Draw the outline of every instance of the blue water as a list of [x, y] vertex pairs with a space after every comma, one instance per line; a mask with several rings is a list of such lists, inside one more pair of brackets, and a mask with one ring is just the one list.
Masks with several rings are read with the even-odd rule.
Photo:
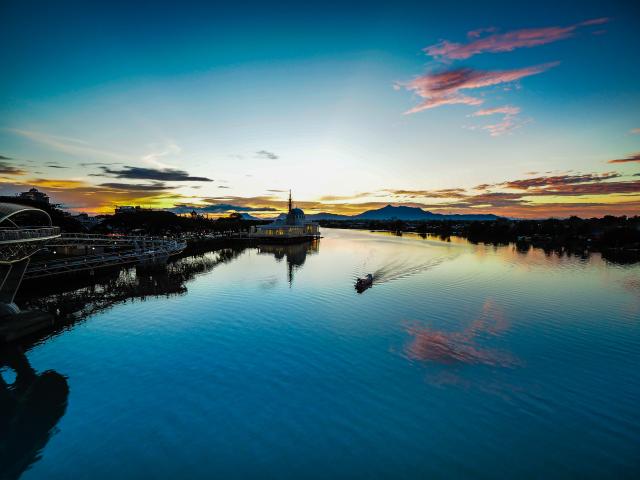
[[[96, 309], [65, 330], [26, 350], [26, 358], [36, 372], [54, 371], [67, 378], [66, 408], [24, 468], [23, 479], [192, 478], [555, 478], [638, 477], [640, 463], [640, 267], [609, 264], [595, 254], [586, 259], [546, 254], [538, 249], [521, 254], [512, 247], [474, 246], [461, 239], [448, 242], [412, 236], [325, 229], [317, 246], [247, 249], [221, 260], [219, 252], [181, 260], [169, 268], [194, 268], [199, 272], [166, 294], [144, 295]], [[359, 295], [352, 286], [355, 277], [375, 271], [374, 286]], [[13, 374], [6, 366], [1, 373], [9, 384]], [[135, 271], [127, 271], [125, 281], [137, 281]]]

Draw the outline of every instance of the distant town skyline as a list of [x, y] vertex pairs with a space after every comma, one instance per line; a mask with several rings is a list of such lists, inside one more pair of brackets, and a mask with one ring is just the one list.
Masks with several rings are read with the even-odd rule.
[[139, 205], [155, 208], [195, 207], [200, 211], [221, 214], [235, 211], [268, 218], [287, 210], [288, 191], [292, 188], [295, 203], [308, 214], [323, 212], [351, 215], [390, 204], [417, 207], [436, 213], [470, 214], [485, 213], [522, 218], [639, 214], [640, 210], [640, 67], [640, 35], [636, 30], [640, 9], [634, 1], [582, 2], [577, 7], [542, 1], [527, 5], [502, 2], [462, 2], [453, 6], [421, 2], [396, 4], [373, 3], [360, 7], [336, 3], [215, 6], [205, 3], [127, 3], [6, 1], [0, 7], [5, 26], [0, 34], [0, 59], [8, 68], [0, 80], [0, 195], [13, 195], [35, 187], [74, 212], [110, 213], [116, 205]]

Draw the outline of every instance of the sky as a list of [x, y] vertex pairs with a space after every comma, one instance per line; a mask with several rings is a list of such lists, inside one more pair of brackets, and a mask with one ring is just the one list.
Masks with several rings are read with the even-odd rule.
[[640, 206], [640, 5], [637, 1], [563, 2], [256, 2], [93, 2], [4, 0], [0, 4], [0, 59], [4, 68], [0, 80], [0, 195], [11, 195], [34, 186], [70, 210], [105, 214], [118, 205], [190, 209], [217, 214], [239, 211], [266, 218], [285, 209], [289, 188], [297, 205], [309, 213], [354, 214], [389, 204], [415, 206], [437, 213], [487, 213], [522, 218], [639, 214]]

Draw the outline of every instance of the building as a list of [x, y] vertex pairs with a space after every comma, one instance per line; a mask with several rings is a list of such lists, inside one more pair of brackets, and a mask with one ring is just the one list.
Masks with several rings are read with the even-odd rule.
[[290, 191], [287, 215], [283, 219], [282, 217], [269, 224], [256, 226], [251, 233], [253, 237], [265, 239], [280, 239], [284, 240], [293, 239], [311, 239], [320, 237], [319, 225], [314, 222], [306, 221], [304, 211], [298, 208], [293, 208], [291, 195]]
[[115, 209], [115, 214], [126, 213], [133, 213], [138, 212], [142, 209], [141, 208], [140, 206], [130, 206], [125, 205], [121, 206], [116, 206]]
[[22, 192], [17, 196], [21, 199], [28, 200], [38, 203], [49, 204], [49, 197], [46, 193], [41, 192], [34, 187], [26, 192]]
[[102, 222], [102, 218], [92, 217], [85, 213], [81, 213], [71, 217], [75, 219], [88, 231]]

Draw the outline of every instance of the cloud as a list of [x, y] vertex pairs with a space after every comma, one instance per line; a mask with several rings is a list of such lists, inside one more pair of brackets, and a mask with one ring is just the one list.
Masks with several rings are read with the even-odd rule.
[[49, 163], [44, 166], [48, 168], [60, 169], [64, 169], [69, 168], [69, 167], [61, 165], [54, 163]]
[[363, 192], [350, 195], [346, 195], [342, 196], [338, 195], [326, 195], [319, 198], [320, 201], [329, 201], [327, 202], [340, 201], [349, 200], [366, 197], [370, 196], [372, 194], [369, 192]]
[[613, 182], [589, 183], [570, 185], [561, 185], [550, 187], [543, 189], [538, 189], [533, 192], [537, 195], [561, 195], [565, 196], [582, 195], [597, 195], [620, 194], [640, 194], [640, 181], [627, 181], [625, 182]]
[[[495, 27], [470, 31], [467, 35], [470, 40], [468, 43], [459, 43], [443, 40], [436, 44], [427, 47], [423, 49], [426, 54], [436, 59], [451, 60], [460, 60], [467, 59], [475, 55], [489, 52], [490, 53], [509, 52], [519, 48], [529, 48], [551, 43], [572, 37], [579, 28], [607, 23], [609, 19], [604, 17], [585, 21], [580, 23], [564, 27], [549, 27], [521, 29], [503, 33], [496, 33]], [[482, 36], [488, 33], [491, 35]]]
[[206, 177], [191, 176], [185, 171], [171, 168], [163, 169], [158, 169], [139, 167], [125, 166], [121, 169], [114, 169], [103, 166], [99, 168], [104, 172], [101, 174], [89, 174], [92, 176], [110, 176], [115, 178], [134, 179], [144, 179], [162, 181], [177, 181], [175, 182], [191, 181], [212, 182], [213, 180]]
[[109, 182], [110, 183], [103, 183], [98, 185], [101, 187], [106, 187], [117, 190], [135, 192], [162, 191], [170, 190], [174, 187], [164, 184], [163, 182], [155, 182], [151, 184], [133, 184]]
[[110, 166], [122, 164], [121, 162], [112, 162], [108, 163], [102, 162], [81, 162], [83, 163], [79, 163], [79, 165], [84, 167], [89, 166]]
[[[414, 205], [434, 211], [450, 213], [493, 213], [501, 215], [521, 217], [562, 216], [575, 215], [632, 214], [640, 203], [640, 180], [632, 181], [610, 181], [622, 176], [614, 171], [604, 173], [570, 174], [513, 180], [495, 184], [483, 184], [475, 187], [476, 192], [459, 189], [453, 189], [437, 191], [423, 190], [387, 190], [392, 196], [400, 198], [423, 199], [437, 199], [434, 203], [414, 203]], [[577, 202], [572, 197], [587, 196], [583, 202]], [[565, 203], [561, 201], [561, 197], [572, 198]]]
[[279, 157], [278, 155], [272, 152], [264, 150], [261, 150], [256, 152], [256, 156], [260, 158], [262, 158], [272, 160], [278, 159]]
[[457, 198], [466, 197], [466, 190], [461, 188], [450, 188], [452, 189], [428, 190], [418, 190], [396, 189], [389, 189], [385, 191], [395, 196], [398, 196], [410, 198]]
[[153, 165], [159, 168], [164, 169], [169, 169], [173, 166], [163, 163], [160, 159], [168, 156], [180, 154], [182, 150], [178, 145], [170, 141], [168, 144], [162, 147], [160, 151], [154, 152], [144, 155], [141, 159], [145, 162]]
[[517, 69], [498, 71], [485, 71], [473, 69], [468, 67], [445, 70], [438, 73], [428, 74], [419, 77], [402, 86], [411, 91], [426, 100], [404, 113], [410, 114], [444, 105], [456, 104], [479, 105], [483, 103], [483, 99], [467, 95], [463, 90], [472, 90], [516, 81], [526, 77], [539, 74], [559, 64], [558, 61], [545, 64]]
[[154, 188], [136, 188], [136, 185], [127, 184], [93, 185], [81, 180], [66, 180], [42, 178], [34, 178], [17, 181], [13, 180], [4, 180], [0, 178], [0, 190], [4, 194], [14, 194], [34, 186], [48, 194], [55, 203], [60, 203], [71, 209], [99, 213], [112, 212], [114, 205], [144, 205], [157, 208], [169, 207], [177, 201], [184, 201], [186, 197], [163, 188], [162, 184], [150, 185]]
[[230, 211], [243, 212], [276, 212], [277, 208], [262, 206], [264, 207], [252, 207], [223, 203], [217, 203], [204, 206], [200, 205], [186, 204], [176, 204], [172, 210], [175, 211], [194, 210], [198, 212], [209, 213], [225, 213]]
[[609, 160], [608, 163], [611, 164], [625, 163], [636, 162], [640, 162], [640, 151], [629, 156], [624, 158], [618, 159]]
[[[526, 190], [533, 187], [544, 187], [593, 182], [600, 182], [622, 176], [616, 172], [607, 172], [600, 174], [595, 173], [572, 175], [544, 176], [525, 179], [515, 180], [505, 182], [495, 185], [511, 189]], [[491, 185], [478, 185], [475, 189], [483, 189]]]
[[477, 111], [470, 115], [472, 117], [480, 117], [489, 116], [497, 114], [502, 114], [504, 115], [501, 120], [495, 123], [478, 126], [465, 127], [473, 130], [482, 130], [487, 131], [490, 135], [495, 137], [509, 133], [513, 130], [519, 128], [528, 122], [519, 119], [517, 116], [521, 111], [519, 107], [507, 105], [506, 106], [483, 109]]
[[53, 135], [34, 131], [18, 129], [6, 129], [13, 133], [50, 147], [54, 149], [71, 155], [84, 157], [89, 156], [107, 158], [113, 160], [119, 160], [128, 159], [124, 155], [110, 151], [96, 148], [81, 140], [72, 138]]
[[0, 160], [11, 160], [11, 157], [7, 157], [2, 155], [0, 155]]
[[506, 115], [502, 120], [496, 123], [481, 126], [480, 129], [489, 132], [490, 135], [494, 137], [500, 136], [509, 133], [514, 130], [520, 127], [529, 122], [520, 120], [512, 115]]
[[517, 115], [521, 111], [519, 107], [511, 106], [507, 105], [507, 106], [498, 107], [479, 110], [470, 115], [475, 117], [480, 116], [486, 116], [496, 114], [513, 115]]
[[630, 130], [630, 133], [635, 134], [640, 134], [640, 128], [635, 128]]
[[[0, 160], [0, 174], [7, 175], [23, 175], [27, 173], [26, 171], [21, 168], [12, 165], [8, 162]], [[6, 157], [2, 157], [2, 159], [9, 159]]]

